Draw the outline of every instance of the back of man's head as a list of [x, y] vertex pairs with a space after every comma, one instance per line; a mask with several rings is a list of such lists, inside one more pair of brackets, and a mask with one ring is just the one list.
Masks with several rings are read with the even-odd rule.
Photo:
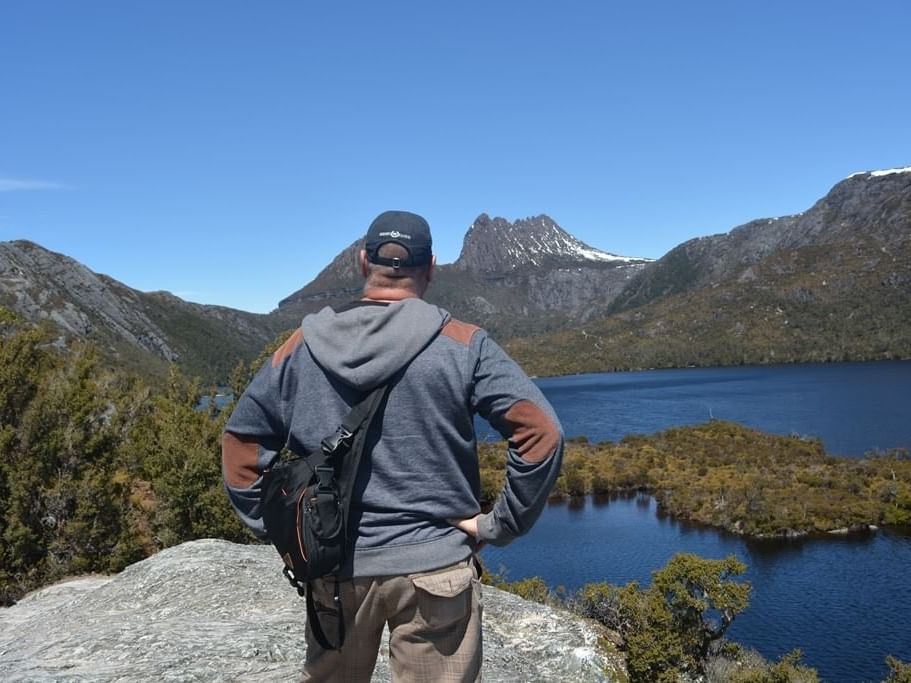
[[399, 295], [422, 296], [430, 281], [435, 260], [432, 253], [432, 239], [427, 221], [419, 215], [402, 211], [388, 211], [379, 215], [370, 225], [365, 240], [365, 249], [362, 253], [362, 271], [367, 280], [365, 284], [365, 295], [369, 298], [387, 298]]
[[[374, 264], [390, 266], [395, 268], [430, 265], [432, 258], [432, 240], [428, 223], [423, 217], [413, 213], [402, 211], [386, 211], [376, 217], [369, 227], [365, 240], [365, 247], [369, 261]], [[382, 246], [391, 243], [400, 245], [407, 251], [407, 258], [385, 257], [379, 253]]]

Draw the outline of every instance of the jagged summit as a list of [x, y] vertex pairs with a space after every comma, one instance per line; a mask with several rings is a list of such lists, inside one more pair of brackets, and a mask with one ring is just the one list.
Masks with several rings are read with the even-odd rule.
[[[630, 265], [644, 266], [650, 259], [620, 256], [593, 248], [564, 230], [546, 214], [511, 222], [482, 213], [470, 226], [464, 239], [461, 254], [454, 264], [442, 265], [438, 272], [445, 274], [452, 272], [468, 276], [500, 275], [520, 271], [531, 266], [540, 276], [554, 269], [581, 267], [607, 269]], [[355, 266], [357, 252], [363, 245], [363, 239], [358, 239], [346, 248], [312, 281], [280, 302], [278, 307], [284, 311], [294, 310], [299, 313], [310, 307], [348, 299], [360, 293], [363, 283]], [[464, 286], [454, 290], [466, 291]]]
[[648, 259], [619, 256], [593, 248], [564, 230], [547, 215], [540, 215], [510, 222], [500, 217], [491, 218], [483, 212], [471, 225], [465, 237], [460, 255], [454, 265], [456, 269], [477, 272], [507, 272], [523, 266], [549, 266], [591, 264], [604, 264], [617, 265], [646, 262]]

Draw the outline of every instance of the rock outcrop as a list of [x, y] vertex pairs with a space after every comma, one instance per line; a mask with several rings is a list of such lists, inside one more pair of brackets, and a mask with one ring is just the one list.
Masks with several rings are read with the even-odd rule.
[[[271, 547], [238, 545], [218, 540], [201, 540], [170, 548], [111, 577], [86, 577], [62, 582], [31, 593], [14, 606], [0, 610], [0, 669], [4, 681], [296, 681], [305, 655], [304, 603], [280, 574], [278, 557]], [[606, 638], [598, 626], [561, 611], [525, 601], [513, 595], [484, 586], [484, 681], [610, 681], [624, 678], [622, 658], [601, 649]], [[389, 681], [389, 666], [384, 643], [373, 680]]]

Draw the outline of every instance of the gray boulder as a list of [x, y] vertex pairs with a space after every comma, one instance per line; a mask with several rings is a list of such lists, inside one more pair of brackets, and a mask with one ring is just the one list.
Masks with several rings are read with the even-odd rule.
[[[296, 681], [305, 655], [304, 602], [281, 576], [279, 560], [272, 547], [239, 545], [209, 538], [172, 547], [113, 576], [94, 576], [68, 580], [33, 592], [12, 607], [0, 610], [0, 676], [6, 681]], [[483, 592], [485, 636], [484, 681], [607, 681], [626, 678], [621, 656], [604, 650], [610, 648], [608, 634], [594, 624], [562, 611], [529, 602], [510, 594], [485, 586]], [[373, 681], [389, 681], [388, 656], [383, 645]]]

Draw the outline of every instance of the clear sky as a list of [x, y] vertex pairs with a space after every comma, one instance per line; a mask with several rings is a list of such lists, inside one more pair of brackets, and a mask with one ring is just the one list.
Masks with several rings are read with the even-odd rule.
[[389, 208], [413, 210], [429, 218], [440, 262], [455, 261], [466, 229], [481, 211], [513, 219], [544, 213], [590, 245], [624, 255], [657, 257], [690, 237], [726, 231], [748, 220], [803, 211], [851, 172], [911, 165], [911, 3], [904, 0], [624, 1], [398, 1], [330, 2], [7, 0], [0, 4], [0, 240], [28, 238], [142, 290], [166, 289], [190, 300], [264, 312], [314, 277], [336, 253], [360, 236], [375, 215]]

